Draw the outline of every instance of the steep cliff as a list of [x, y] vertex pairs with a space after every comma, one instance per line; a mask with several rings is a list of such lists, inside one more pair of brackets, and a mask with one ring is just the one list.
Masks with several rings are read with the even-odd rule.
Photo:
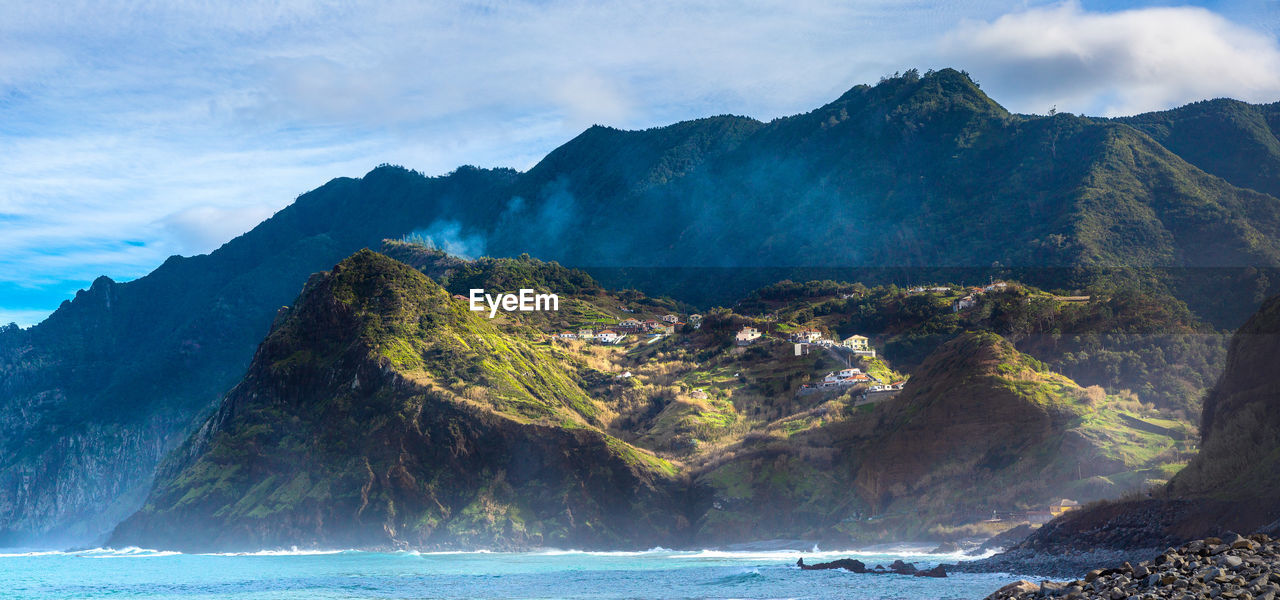
[[503, 333], [422, 274], [385, 256], [363, 251], [312, 279], [296, 305], [281, 316], [258, 351], [245, 379], [227, 396], [218, 412], [166, 463], [143, 509], [116, 528], [111, 544], [188, 549], [248, 549], [295, 545], [334, 547], [631, 547], [679, 538], [685, 533], [683, 487], [672, 464], [601, 432], [598, 404], [583, 392], [575, 376], [515, 333]]
[[1219, 535], [1227, 531], [1249, 533], [1261, 527], [1280, 527], [1280, 378], [1280, 297], [1270, 299], [1236, 333], [1229, 347], [1226, 368], [1204, 402], [1201, 451], [1165, 486], [1152, 490], [1147, 499], [1105, 503], [1055, 520], [1024, 542], [1022, 548], [1059, 553], [1085, 547], [1133, 548], [1162, 547], [1196, 538]]

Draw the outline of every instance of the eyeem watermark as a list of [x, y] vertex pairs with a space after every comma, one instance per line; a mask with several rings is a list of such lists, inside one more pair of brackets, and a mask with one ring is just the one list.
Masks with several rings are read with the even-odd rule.
[[559, 311], [559, 300], [557, 294], [540, 294], [531, 289], [520, 289], [518, 294], [498, 294], [494, 295], [486, 294], [484, 289], [478, 288], [470, 289], [469, 300], [470, 310], [474, 312], [482, 312], [486, 310], [486, 305], [489, 313], [489, 318], [494, 318], [500, 307], [505, 312]]

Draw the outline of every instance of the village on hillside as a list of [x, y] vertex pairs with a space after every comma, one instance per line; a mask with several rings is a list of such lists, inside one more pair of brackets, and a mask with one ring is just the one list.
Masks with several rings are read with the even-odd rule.
[[[688, 361], [694, 372], [719, 373], [711, 380], [701, 375], [682, 375], [685, 395], [694, 400], [709, 391], [708, 383], [723, 387], [728, 380], [738, 380], [740, 384], [765, 381], [784, 373], [785, 384], [766, 383], [751, 393], [777, 396], [777, 402], [812, 406], [845, 397], [852, 409], [890, 400], [903, 390], [909, 375], [894, 371], [874, 343], [883, 332], [860, 332], [847, 321], [832, 321], [824, 313], [813, 314], [817, 307], [835, 302], [857, 302], [873, 291], [856, 284], [783, 282], [781, 295], [770, 297], [767, 289], [753, 303], [732, 310], [714, 309], [708, 315], [681, 312], [678, 305], [668, 300], [609, 293], [595, 300], [571, 299], [567, 310], [539, 326], [547, 343], [588, 356], [616, 380], [633, 380], [644, 386], [658, 380], [669, 383], [672, 375], [647, 373], [643, 365], [656, 354], [679, 353], [688, 360], [700, 352], [715, 349], [709, 364], [700, 358]], [[880, 288], [903, 299], [926, 296], [928, 305], [964, 318], [981, 318], [976, 312], [989, 303], [983, 297], [1007, 293], [1027, 293], [1065, 303], [1086, 302], [1090, 297], [1062, 297], [1026, 288], [1020, 284], [992, 279], [984, 286], [941, 285], [935, 284]], [[792, 308], [797, 297], [812, 303], [810, 308]], [[719, 401], [731, 401], [735, 394], [721, 390]], [[797, 310], [809, 312], [797, 319]]]
[[[766, 316], [763, 323], [742, 326], [732, 333], [732, 346], [740, 352], [755, 346], [781, 344], [790, 345], [789, 355], [802, 356], [814, 352], [825, 352], [836, 364], [844, 364], [845, 368], [828, 371], [825, 375], [814, 374], [811, 382], [800, 385], [796, 393], [800, 395], [841, 393], [853, 391], [855, 398], [854, 406], [881, 402], [890, 398], [903, 388], [906, 380], [884, 366], [868, 336], [855, 333], [847, 336], [833, 338], [817, 328], [806, 328], [793, 331], [784, 331], [774, 326]], [[685, 333], [697, 332], [703, 326], [704, 316], [696, 313], [685, 316], [669, 313], [648, 318], [633, 316], [617, 319], [610, 323], [596, 323], [548, 334], [549, 341], [586, 343], [591, 345], [637, 348]], [[882, 367], [871, 371], [855, 365], [866, 360], [873, 360]], [[617, 377], [630, 377], [632, 372], [628, 371]], [[636, 309], [621, 308], [626, 313]]]

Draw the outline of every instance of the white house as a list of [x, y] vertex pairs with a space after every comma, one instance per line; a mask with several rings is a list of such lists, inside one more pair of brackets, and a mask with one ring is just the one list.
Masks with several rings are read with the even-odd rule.
[[857, 368], [849, 368], [841, 370], [838, 374], [840, 378], [844, 378], [853, 377], [854, 375], [858, 375], [863, 374], [861, 370]]
[[561, 332], [556, 335], [559, 339], [568, 340], [576, 339], [577, 336], [571, 332]]
[[629, 318], [619, 322], [618, 325], [625, 328], [639, 328], [641, 325], [641, 321], [637, 319], [633, 318]]
[[761, 332], [757, 329], [753, 327], [744, 327], [736, 335], [736, 342], [740, 345], [746, 345], [752, 343], [761, 337]]
[[982, 288], [984, 292], [988, 292], [1001, 291], [1007, 288], [1008, 284], [1004, 282], [995, 282], [991, 284]]
[[793, 333], [792, 337], [793, 341], [807, 343], [812, 343], [822, 338], [821, 332], [813, 329], [803, 329]]
[[976, 298], [971, 294], [957, 300], [952, 304], [953, 312], [960, 312], [976, 306], [977, 302]]
[[679, 318], [673, 314], [668, 314], [661, 317], [662, 321], [670, 324], [674, 324], [679, 322]]
[[623, 337], [616, 332], [611, 330], [603, 330], [596, 335], [597, 340], [603, 343], [615, 343]]

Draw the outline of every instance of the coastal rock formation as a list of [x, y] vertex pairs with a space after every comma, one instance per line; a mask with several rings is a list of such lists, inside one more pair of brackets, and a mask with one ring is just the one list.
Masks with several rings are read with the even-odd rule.
[[861, 561], [855, 559], [845, 558], [827, 562], [812, 564], [806, 564], [801, 557], [795, 565], [803, 570], [829, 570], [842, 569], [850, 572], [862, 574], [892, 574], [922, 577], [944, 578], [948, 576], [945, 566], [940, 565], [927, 569], [918, 569], [913, 563], [896, 560], [887, 568], [879, 564], [870, 569]]
[[1250, 532], [1260, 530], [1280, 519], [1280, 296], [1269, 300], [1235, 333], [1229, 349], [1226, 369], [1204, 403], [1201, 452], [1165, 486], [1152, 491], [1149, 498], [1106, 503], [1069, 513], [1051, 522], [1014, 549], [1020, 551], [1061, 554], [1084, 550], [1162, 547], [1231, 530]]
[[1133, 565], [1127, 562], [1120, 566], [1090, 570], [1083, 578], [1069, 581], [1045, 581], [1039, 584], [1023, 580], [1008, 585], [989, 596], [987, 600], [1054, 598], [1088, 599], [1092, 600], [1225, 598], [1232, 599], [1274, 600], [1280, 593], [1280, 543], [1264, 534], [1247, 536], [1233, 535], [1227, 538], [1209, 538], [1193, 541], [1176, 548], [1171, 548], [1152, 559]]
[[363, 250], [311, 280], [296, 305], [283, 313], [257, 353], [247, 375], [196, 435], [170, 456], [143, 508], [114, 530], [111, 545], [188, 550], [244, 550], [296, 546], [339, 548], [413, 548], [644, 547], [680, 540], [687, 525], [682, 483], [672, 464], [606, 434], [598, 427], [598, 406], [557, 362], [515, 335], [505, 335], [418, 271], [383, 255]]

